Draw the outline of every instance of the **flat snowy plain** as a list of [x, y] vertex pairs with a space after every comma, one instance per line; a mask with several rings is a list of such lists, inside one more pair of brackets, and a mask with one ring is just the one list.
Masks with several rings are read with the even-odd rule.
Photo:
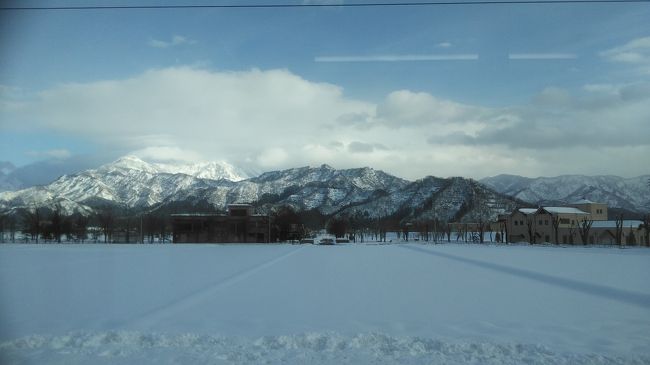
[[608, 248], [401, 244], [328, 246], [298, 245], [0, 245], [0, 364], [257, 364], [261, 363], [354, 364], [650, 364], [650, 250]]

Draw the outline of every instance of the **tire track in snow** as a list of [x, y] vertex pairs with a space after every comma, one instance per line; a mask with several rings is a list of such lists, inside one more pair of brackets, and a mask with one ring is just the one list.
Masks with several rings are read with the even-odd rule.
[[186, 296], [177, 299], [137, 316], [125, 321], [116, 327], [133, 326], [140, 328], [150, 327], [175, 314], [189, 309], [207, 299], [211, 298], [216, 293], [223, 289], [231, 286], [246, 279], [251, 276], [272, 266], [284, 260], [302, 250], [304, 246], [294, 249], [289, 252], [269, 260], [235, 273], [225, 278], [219, 280]]
[[415, 246], [401, 245], [399, 247], [451, 260], [510, 275], [517, 277], [536, 281], [574, 291], [590, 295], [641, 307], [645, 309], [650, 309], [650, 295], [643, 293], [630, 291], [613, 287], [585, 282], [569, 278], [565, 278], [495, 263], [464, 257]]

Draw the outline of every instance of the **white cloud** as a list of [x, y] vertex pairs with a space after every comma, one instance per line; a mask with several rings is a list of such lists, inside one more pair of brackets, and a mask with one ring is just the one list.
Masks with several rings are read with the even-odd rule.
[[173, 148], [195, 151], [208, 158], [215, 157], [239, 161], [247, 158], [271, 165], [267, 158], [256, 158], [263, 150], [274, 147], [294, 147], [319, 141], [319, 132], [325, 124], [334, 124], [341, 115], [352, 113], [370, 113], [375, 111], [372, 104], [344, 98], [340, 88], [330, 84], [311, 83], [285, 70], [230, 72], [213, 72], [202, 69], [183, 67], [148, 71], [131, 79], [65, 85], [42, 92], [21, 117], [30, 118], [33, 128], [48, 128], [89, 137], [102, 144], [133, 150], [140, 150], [155, 147], [160, 151], [173, 152]]
[[623, 45], [606, 50], [600, 53], [601, 56], [610, 61], [615, 62], [632, 63], [636, 64], [641, 63], [650, 63], [650, 37], [642, 37], [630, 41]]
[[508, 59], [513, 60], [561, 60], [576, 59], [579, 57], [575, 54], [571, 53], [511, 53], [508, 55]]
[[157, 48], [166, 48], [183, 45], [190, 45], [198, 43], [194, 40], [189, 39], [183, 36], [175, 35], [168, 41], [159, 40], [155, 39], [151, 39], [148, 43], [149, 46]]
[[441, 176], [459, 175], [478, 177], [506, 172], [533, 175], [565, 173], [617, 173], [625, 175], [640, 175], [645, 167], [638, 163], [620, 163], [621, 156], [643, 156], [649, 153], [650, 84], [641, 82], [618, 85], [587, 85], [578, 93], [551, 87], [541, 91], [530, 103], [506, 108], [492, 108], [461, 103], [422, 92], [400, 90], [389, 93], [379, 104], [351, 99], [336, 85], [308, 81], [286, 70], [223, 72], [191, 67], [177, 67], [151, 70], [127, 79], [61, 85], [25, 98], [21, 109], [0, 108], [3, 128], [18, 125], [25, 130], [50, 130], [84, 139], [107, 151], [132, 151], [144, 158], [160, 160], [226, 160], [236, 165], [266, 170], [327, 163], [338, 168], [369, 166], [412, 179], [431, 174]]
[[42, 151], [28, 151], [26, 154], [31, 157], [42, 159], [42, 158], [49, 159], [65, 159], [69, 158], [73, 155], [69, 150], [61, 148], [62, 149], [53, 149]]
[[161, 162], [173, 162], [177, 161], [184, 162], [195, 162], [204, 160], [203, 156], [198, 152], [173, 146], [162, 146], [154, 145], [129, 153], [148, 161]]
[[583, 94], [571, 95], [568, 91], [557, 88], [546, 88], [535, 98], [533, 103], [515, 108], [491, 111], [492, 116], [511, 114], [510, 122], [498, 126], [486, 121], [483, 128], [472, 135], [452, 136], [455, 143], [461, 143], [481, 145], [502, 145], [511, 148], [521, 148], [542, 151], [568, 148], [589, 147], [597, 149], [608, 148], [620, 148], [642, 146], [650, 147], [650, 142], [646, 136], [650, 134], [650, 125], [647, 121], [650, 116], [650, 83], [636, 83], [622, 86], [586, 86]]
[[469, 124], [485, 118], [485, 114], [490, 111], [484, 108], [467, 105], [444, 99], [438, 98], [430, 94], [422, 92], [414, 92], [407, 90], [399, 90], [391, 93], [386, 97], [384, 101], [377, 106], [377, 110], [375, 123], [385, 124], [394, 127], [409, 127], [430, 125], [435, 125], [439, 128], [443, 128], [455, 125], [465, 128]]
[[289, 155], [283, 148], [279, 147], [273, 147], [263, 151], [258, 155], [257, 160], [260, 166], [266, 168], [276, 168], [282, 166], [286, 162], [289, 157]]
[[563, 106], [571, 102], [571, 97], [569, 93], [565, 90], [560, 88], [554, 87], [548, 87], [544, 89], [538, 94], [534, 98], [534, 103], [542, 105], [551, 105], [556, 107]]
[[444, 41], [446, 42], [441, 42], [436, 45], [437, 47], [444, 48], [448, 48], [452, 46], [452, 43], [448, 42]]
[[479, 59], [479, 54], [409, 54], [405, 55], [393, 54], [389, 55], [378, 55], [360, 56], [356, 55], [334, 56], [318, 56], [314, 58], [314, 62], [401, 62], [424, 61], [474, 61]]

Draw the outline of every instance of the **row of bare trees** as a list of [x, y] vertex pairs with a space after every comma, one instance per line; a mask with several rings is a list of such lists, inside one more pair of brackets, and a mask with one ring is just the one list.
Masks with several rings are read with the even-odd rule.
[[[568, 243], [573, 244], [578, 243], [576, 238], [580, 238], [580, 243], [584, 245], [591, 244], [595, 242], [594, 238], [591, 234], [594, 221], [590, 219], [585, 219], [572, 224], [567, 228], [568, 238]], [[624, 218], [623, 214], [618, 214], [615, 219], [615, 228], [604, 231], [612, 238], [614, 244], [622, 246], [625, 245], [632, 245], [636, 243], [636, 238], [632, 229], [627, 236], [624, 233]], [[541, 237], [537, 231], [535, 217], [529, 217], [525, 220], [529, 241], [533, 244], [537, 243], [537, 238]], [[551, 220], [553, 230], [554, 240], [556, 244], [560, 243], [559, 233], [560, 229], [560, 218], [554, 215]], [[644, 229], [644, 241], [647, 245], [650, 241], [650, 213], [644, 217], [643, 226], [640, 228]]]
[[21, 242], [42, 243], [83, 242], [108, 243], [167, 242], [171, 241], [171, 229], [168, 217], [164, 215], [138, 212], [133, 212], [126, 208], [120, 209], [108, 206], [97, 209], [95, 213], [88, 215], [78, 213], [68, 214], [57, 204], [53, 209], [37, 208], [26, 210], [19, 214], [0, 214], [0, 242]]

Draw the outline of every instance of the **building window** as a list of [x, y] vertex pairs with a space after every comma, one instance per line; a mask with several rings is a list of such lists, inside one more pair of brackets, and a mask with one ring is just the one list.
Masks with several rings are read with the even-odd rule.
[[545, 220], [545, 225], [548, 226], [549, 225], [549, 221], [547, 220]]
[[518, 221], [515, 220], [514, 223], [515, 227], [516, 226], [518, 225]]
[[524, 226], [523, 225], [523, 220], [520, 220], [520, 225]]

